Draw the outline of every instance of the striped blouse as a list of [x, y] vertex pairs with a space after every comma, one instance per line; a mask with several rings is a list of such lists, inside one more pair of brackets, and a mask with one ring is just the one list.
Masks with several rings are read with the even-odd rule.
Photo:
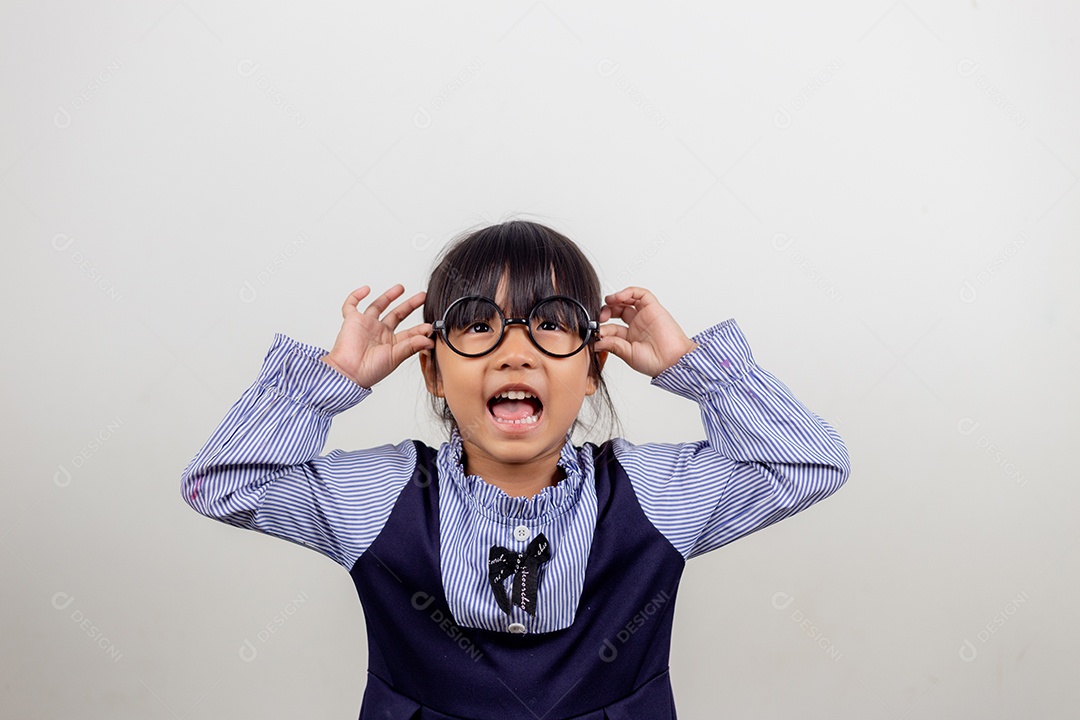
[[[707, 439], [693, 442], [636, 444], [615, 437], [612, 448], [650, 522], [688, 560], [801, 511], [841, 487], [850, 472], [846, 446], [832, 426], [803, 406], [779, 380], [755, 363], [746, 339], [732, 318], [693, 336], [698, 345], [650, 383], [698, 403]], [[349, 570], [375, 540], [416, 465], [416, 450], [411, 440], [320, 456], [333, 417], [372, 393], [318, 359], [328, 352], [277, 333], [255, 382], [245, 391], [182, 474], [182, 497], [195, 511], [228, 524], [268, 534], [315, 549]], [[518, 622], [530, 633], [560, 630], [573, 623], [597, 518], [592, 442], [574, 447], [568, 434], [558, 462], [566, 477], [531, 497], [513, 497], [475, 475], [465, 475], [461, 464], [462, 440], [455, 430], [437, 450], [441, 566], [445, 595], [458, 626], [501, 631]], [[535, 616], [511, 605], [511, 616], [500, 610], [488, 581], [488, 553], [495, 544], [520, 552], [541, 531], [548, 538], [551, 556], [540, 568]]]

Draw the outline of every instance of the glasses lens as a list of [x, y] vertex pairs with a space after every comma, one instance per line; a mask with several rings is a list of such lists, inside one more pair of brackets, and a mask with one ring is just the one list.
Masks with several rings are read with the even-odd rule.
[[562, 355], [574, 353], [586, 343], [588, 329], [588, 318], [584, 310], [580, 305], [565, 299], [551, 299], [538, 304], [531, 315], [531, 325], [533, 337], [541, 348], [553, 354]]
[[472, 355], [486, 352], [495, 346], [502, 332], [502, 320], [497, 306], [489, 300], [469, 298], [458, 301], [449, 308], [446, 318], [447, 339], [450, 345], [459, 352]]

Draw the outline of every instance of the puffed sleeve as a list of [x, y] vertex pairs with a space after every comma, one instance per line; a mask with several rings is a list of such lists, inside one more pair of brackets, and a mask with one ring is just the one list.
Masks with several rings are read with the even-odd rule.
[[652, 384], [698, 403], [707, 440], [693, 442], [633, 444], [617, 437], [612, 448], [630, 478], [645, 514], [687, 559], [705, 553], [794, 514], [827, 497], [844, 484], [850, 473], [848, 452], [840, 436], [830, 424], [804, 406], [782, 382], [755, 362], [747, 341], [734, 319], [728, 319], [691, 338], [699, 345], [653, 379]]
[[320, 457], [333, 417], [359, 403], [372, 393], [319, 359], [328, 352], [276, 333], [256, 380], [241, 396], [181, 475], [181, 490], [184, 501], [200, 514], [237, 527], [258, 531], [312, 548], [349, 569], [386, 522], [398, 494], [412, 474], [416, 458], [412, 441], [346, 452], [338, 449]]

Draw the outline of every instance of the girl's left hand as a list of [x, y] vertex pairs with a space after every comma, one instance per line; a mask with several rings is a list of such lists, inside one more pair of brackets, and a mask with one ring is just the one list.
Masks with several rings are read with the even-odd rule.
[[638, 372], [654, 377], [673, 365], [684, 355], [699, 345], [690, 339], [652, 293], [643, 288], [631, 286], [605, 297], [605, 305], [601, 308], [599, 320], [602, 324], [614, 317], [620, 317], [627, 325], [608, 324], [599, 326], [601, 338], [594, 343], [595, 351], [610, 351], [619, 357]]

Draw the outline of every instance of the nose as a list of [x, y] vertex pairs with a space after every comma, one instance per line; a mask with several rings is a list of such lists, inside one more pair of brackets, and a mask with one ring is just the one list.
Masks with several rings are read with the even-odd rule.
[[531, 339], [527, 326], [515, 324], [506, 326], [500, 343], [493, 353], [500, 365], [530, 365], [535, 364], [538, 351]]

